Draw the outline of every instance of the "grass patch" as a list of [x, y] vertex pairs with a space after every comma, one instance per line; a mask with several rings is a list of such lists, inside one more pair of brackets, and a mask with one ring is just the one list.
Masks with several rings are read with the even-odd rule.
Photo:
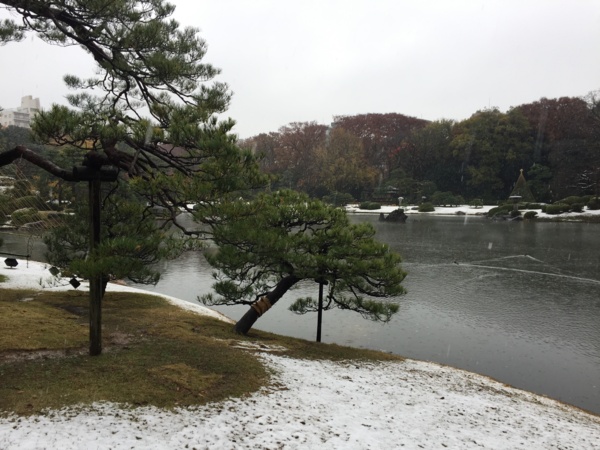
[[12, 290], [1, 289], [0, 305], [0, 414], [16, 413], [22, 415], [40, 413], [47, 408], [56, 409], [67, 406], [103, 401], [134, 405], [151, 405], [168, 408], [203, 404], [251, 394], [269, 382], [269, 373], [252, 351], [241, 347], [246, 344], [259, 350], [265, 347], [282, 347], [282, 353], [297, 358], [344, 360], [377, 360], [400, 359], [396, 356], [378, 352], [318, 343], [257, 331], [246, 337], [235, 335], [230, 324], [179, 308], [156, 296], [130, 293], [108, 293], [103, 301], [103, 354], [93, 357], [88, 356], [88, 293], [74, 291], [60, 292]]

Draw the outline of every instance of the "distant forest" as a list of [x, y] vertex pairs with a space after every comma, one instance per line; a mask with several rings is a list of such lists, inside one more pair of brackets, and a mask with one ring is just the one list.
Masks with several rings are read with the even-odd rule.
[[271, 188], [285, 187], [303, 191], [317, 198], [336, 196], [351, 197], [357, 200], [381, 200], [396, 201], [399, 195], [414, 204], [443, 193], [459, 196], [468, 201], [478, 198], [489, 205], [508, 199], [522, 169], [536, 202], [551, 202], [573, 195], [600, 195], [600, 92], [593, 92], [584, 97], [543, 98], [536, 102], [513, 107], [505, 113], [494, 108], [478, 111], [464, 121], [441, 120], [429, 121], [397, 113], [336, 116], [330, 126], [313, 122], [291, 123], [280, 128], [277, 132], [263, 133], [242, 141], [242, 145], [261, 157], [262, 169], [276, 177]]

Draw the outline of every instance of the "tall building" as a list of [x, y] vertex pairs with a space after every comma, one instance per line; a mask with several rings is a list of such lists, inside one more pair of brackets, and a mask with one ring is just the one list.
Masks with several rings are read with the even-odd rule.
[[36, 113], [40, 111], [40, 102], [39, 98], [33, 98], [31, 95], [22, 97], [20, 107], [11, 109], [5, 109], [0, 112], [0, 125], [4, 127], [11, 126], [15, 126], [27, 128], [30, 128], [31, 121]]

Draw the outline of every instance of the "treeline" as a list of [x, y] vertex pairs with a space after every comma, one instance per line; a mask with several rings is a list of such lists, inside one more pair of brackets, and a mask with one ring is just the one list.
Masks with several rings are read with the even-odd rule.
[[459, 122], [448, 120], [428, 121], [396, 113], [337, 116], [329, 127], [315, 122], [294, 123], [281, 127], [277, 132], [263, 133], [243, 141], [242, 145], [251, 149], [260, 156], [263, 170], [275, 176], [274, 188], [285, 187], [303, 191], [314, 197], [336, 197], [360, 200], [396, 200], [399, 195], [411, 202], [419, 202], [444, 193], [469, 200], [480, 199], [488, 204], [508, 199], [522, 168], [536, 202], [550, 202], [572, 195], [598, 195], [600, 191], [600, 104], [597, 92], [583, 97], [546, 98], [502, 112], [495, 108], [478, 111], [469, 118]]

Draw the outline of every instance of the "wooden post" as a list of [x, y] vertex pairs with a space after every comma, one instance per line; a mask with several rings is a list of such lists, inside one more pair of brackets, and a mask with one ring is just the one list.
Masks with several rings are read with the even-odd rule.
[[[89, 289], [90, 299], [89, 308], [90, 330], [90, 356], [95, 356], [101, 354], [102, 350], [101, 321], [102, 279], [100, 275], [96, 274], [89, 279]], [[96, 250], [100, 242], [100, 188], [101, 184], [100, 177], [98, 176], [89, 180], [89, 197], [90, 219], [90, 253], [93, 254]]]
[[319, 283], [319, 290], [318, 309], [318, 313], [317, 334], [316, 341], [321, 342], [322, 319], [323, 305], [323, 288], [324, 284], [322, 280]]

